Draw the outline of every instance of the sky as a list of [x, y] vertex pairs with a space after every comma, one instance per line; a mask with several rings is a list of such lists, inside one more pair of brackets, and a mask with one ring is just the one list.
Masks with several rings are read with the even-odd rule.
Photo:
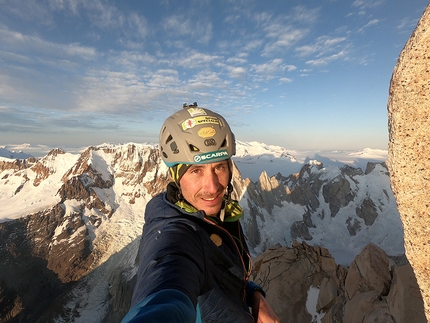
[[404, 1], [400, 0], [282, 0], [264, 1], [252, 0], [114, 1], [86, 0], [0, 0], [0, 146], [27, 144], [64, 148], [83, 147], [105, 143], [157, 143], [160, 127], [166, 118], [187, 103], [195, 103], [224, 115], [239, 140], [253, 141], [295, 149], [388, 149], [387, 107], [390, 78], [399, 55], [428, 4], [427, 0]]

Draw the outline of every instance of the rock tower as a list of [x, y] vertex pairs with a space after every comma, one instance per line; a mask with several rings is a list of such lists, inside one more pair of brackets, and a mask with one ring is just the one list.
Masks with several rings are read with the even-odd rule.
[[391, 184], [397, 202], [398, 208], [404, 228], [404, 235], [406, 254], [414, 270], [423, 298], [427, 320], [430, 322], [430, 4], [424, 12], [413, 33], [401, 53], [392, 75], [389, 93], [388, 109], [389, 125], [389, 143], [388, 166], [390, 172]]

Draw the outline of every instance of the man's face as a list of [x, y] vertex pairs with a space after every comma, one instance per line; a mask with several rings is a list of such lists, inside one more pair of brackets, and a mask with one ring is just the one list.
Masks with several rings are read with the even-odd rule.
[[203, 210], [209, 216], [217, 215], [221, 208], [224, 194], [229, 183], [230, 172], [227, 160], [209, 164], [192, 165], [180, 179], [180, 185], [183, 197], [192, 205], [199, 210]]

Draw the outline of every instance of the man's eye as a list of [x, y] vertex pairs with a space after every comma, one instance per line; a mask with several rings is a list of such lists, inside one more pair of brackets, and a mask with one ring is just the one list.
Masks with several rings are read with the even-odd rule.
[[220, 165], [215, 168], [219, 171], [224, 171], [226, 168], [226, 166], [224, 165]]

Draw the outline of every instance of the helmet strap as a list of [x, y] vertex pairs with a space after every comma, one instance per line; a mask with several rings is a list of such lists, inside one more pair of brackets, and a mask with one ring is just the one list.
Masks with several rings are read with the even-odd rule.
[[226, 204], [228, 204], [231, 200], [231, 195], [233, 191], [233, 187], [231, 183], [229, 183], [227, 187], [226, 193], [223, 200], [220, 212], [220, 216], [219, 217], [222, 223], [223, 221], [224, 223], [225, 215], [225, 210]]
[[233, 175], [233, 172], [232, 161], [230, 157], [227, 161], [228, 161], [228, 166], [230, 175], [229, 176], [229, 183], [226, 190], [222, 204], [219, 217], [222, 223], [223, 221], [224, 223], [225, 215], [225, 210], [226, 204], [230, 203], [231, 199], [231, 195], [233, 191], [233, 187], [231, 183]]
[[175, 193], [176, 196], [175, 196], [178, 201], [184, 201], [184, 197], [183, 197], [181, 188], [178, 182], [175, 181], [174, 183], [177, 189]]

